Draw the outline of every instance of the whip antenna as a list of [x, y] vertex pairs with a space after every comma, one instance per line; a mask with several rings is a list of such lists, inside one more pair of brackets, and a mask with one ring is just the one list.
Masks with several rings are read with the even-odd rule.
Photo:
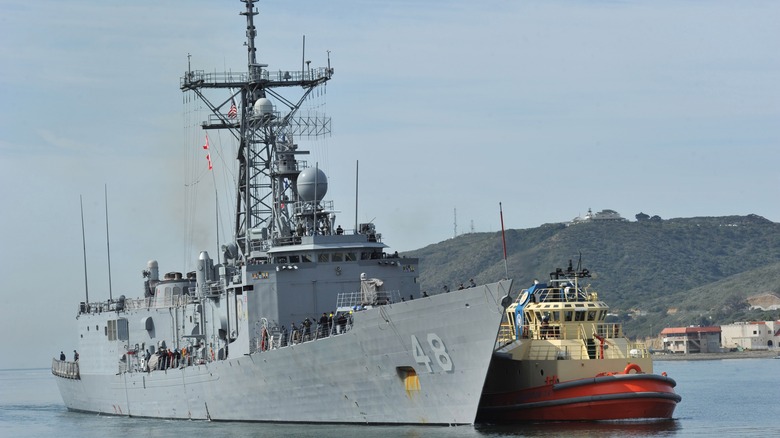
[[503, 252], [505, 268], [505, 273], [506, 277], [504, 278], [508, 278], [507, 254], [506, 248], [505, 233], [504, 228], [503, 213], [501, 201], [499, 204], [500, 210], [501, 230], [502, 234]]

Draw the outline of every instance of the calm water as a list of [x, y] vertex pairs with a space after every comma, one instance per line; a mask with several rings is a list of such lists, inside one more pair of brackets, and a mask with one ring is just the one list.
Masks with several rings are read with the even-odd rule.
[[191, 436], [202, 434], [211, 437], [287, 436], [292, 437], [382, 437], [391, 436], [414, 437], [524, 437], [551, 436], [600, 437], [664, 437], [717, 435], [721, 437], [769, 436], [780, 430], [780, 390], [776, 377], [780, 372], [780, 360], [766, 359], [731, 359], [715, 361], [657, 361], [655, 367], [658, 372], [665, 371], [678, 382], [677, 392], [684, 398], [675, 411], [675, 419], [670, 421], [536, 424], [507, 427], [484, 426], [436, 427], [385, 427], [363, 426], [286, 425], [133, 419], [67, 412], [63, 406], [53, 378], [48, 369], [0, 371], [0, 437], [34, 436], [38, 437], [61, 436], [98, 437], [102, 438], [119, 436], [142, 437]]

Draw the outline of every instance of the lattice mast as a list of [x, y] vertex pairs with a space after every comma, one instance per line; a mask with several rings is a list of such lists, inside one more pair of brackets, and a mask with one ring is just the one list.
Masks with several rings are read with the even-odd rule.
[[[306, 167], [306, 163], [297, 159], [298, 155], [309, 154], [299, 150], [294, 142], [295, 137], [325, 135], [330, 133], [330, 119], [323, 116], [311, 116], [299, 117], [297, 113], [307, 96], [317, 87], [326, 83], [333, 75], [331, 66], [311, 69], [301, 67], [300, 71], [269, 71], [268, 64], [257, 63], [255, 40], [257, 32], [253, 19], [258, 13], [254, 6], [255, 0], [242, 0], [246, 5], [246, 10], [240, 14], [246, 17], [246, 41], [248, 64], [247, 73], [207, 73], [201, 70], [188, 70], [182, 79], [181, 88], [184, 92], [193, 91], [213, 113], [202, 124], [203, 129], [228, 129], [239, 141], [237, 156], [239, 164], [239, 177], [236, 191], [235, 240], [243, 257], [253, 254], [260, 258], [280, 240], [292, 234], [298, 220], [291, 211], [317, 210], [319, 200], [305, 201], [300, 198], [295, 183], [298, 174]], [[233, 91], [227, 99], [215, 105], [205, 94], [205, 89], [225, 89]], [[302, 90], [296, 101], [281, 95], [280, 89], [288, 89], [300, 86]], [[241, 105], [234, 119], [229, 116], [229, 108], [237, 97]], [[316, 205], [300, 206], [308, 202]]]

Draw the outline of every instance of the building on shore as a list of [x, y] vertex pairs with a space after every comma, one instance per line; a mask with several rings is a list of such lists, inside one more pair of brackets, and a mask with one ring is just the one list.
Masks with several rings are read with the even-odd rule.
[[750, 322], [738, 322], [731, 324], [721, 326], [722, 336], [722, 344], [724, 348], [729, 349], [769, 350], [774, 349], [780, 344], [780, 321], [754, 321]]
[[713, 353], [721, 351], [721, 328], [717, 326], [709, 327], [680, 327], [666, 328], [661, 331], [661, 336], [664, 350], [671, 353], [682, 353], [686, 354], [697, 353]]

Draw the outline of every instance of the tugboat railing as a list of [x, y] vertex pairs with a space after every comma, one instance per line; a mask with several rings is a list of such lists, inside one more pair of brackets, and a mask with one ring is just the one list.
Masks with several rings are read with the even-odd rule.
[[[634, 342], [616, 343], [611, 341], [625, 339], [621, 323], [599, 323], [587, 324], [555, 323], [544, 325], [537, 323], [523, 325], [519, 338], [515, 331], [515, 327], [505, 321], [500, 327], [496, 343], [496, 350], [518, 339], [562, 341], [569, 341], [563, 345], [547, 343], [534, 343], [529, 352], [531, 358], [537, 360], [568, 359], [584, 360], [589, 359], [608, 359], [648, 357], [649, 351], [643, 342]], [[599, 349], [599, 338], [603, 339], [607, 348]], [[597, 349], [597, 355], [588, 349]], [[575, 343], [570, 341], [579, 341]]]

